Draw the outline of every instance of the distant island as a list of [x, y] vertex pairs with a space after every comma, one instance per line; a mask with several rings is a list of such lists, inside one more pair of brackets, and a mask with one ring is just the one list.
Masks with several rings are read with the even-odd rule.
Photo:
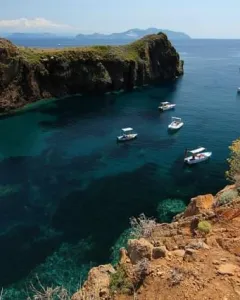
[[94, 40], [98, 39], [103, 40], [109, 39], [110, 40], [127, 40], [131, 41], [132, 40], [136, 40], [143, 37], [143, 36], [151, 34], [157, 34], [158, 32], [162, 32], [166, 34], [167, 35], [169, 39], [190, 39], [192, 38], [188, 35], [182, 32], [177, 32], [168, 30], [164, 30], [156, 28], [141, 29], [136, 28], [132, 29], [131, 29], [124, 32], [107, 34], [96, 33], [90, 34], [78, 34], [75, 38], [82, 39], [89, 39]]
[[146, 35], [153, 34], [157, 34], [158, 32], [162, 32], [166, 34], [170, 40], [183, 39], [191, 39], [190, 36], [182, 32], [177, 32], [168, 30], [164, 30], [156, 28], [141, 29], [136, 28], [130, 29], [124, 32], [107, 34], [96, 33], [90, 34], [79, 34], [75, 36], [71, 35], [63, 34], [57, 34], [45, 32], [41, 33], [34, 33], [20, 32], [5, 34], [7, 33], [2, 33], [1, 36], [6, 38], [15, 40], [16, 39], [59, 39], [59, 37], [65, 37], [73, 39], [82, 40], [102, 40], [109, 41], [113, 40], [129, 42], [142, 38]]
[[47, 39], [58, 38], [57, 34], [45, 32], [43, 33], [29, 33], [15, 32], [17, 33], [3, 34], [1, 35], [9, 39]]

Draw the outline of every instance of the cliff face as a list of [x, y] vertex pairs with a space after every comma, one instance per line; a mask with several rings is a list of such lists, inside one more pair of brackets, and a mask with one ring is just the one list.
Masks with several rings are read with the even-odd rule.
[[72, 300], [99, 299], [129, 300], [134, 299], [143, 300], [148, 299], [171, 300], [208, 300], [235, 300], [240, 299], [240, 202], [239, 190], [233, 185], [227, 187], [216, 195], [202, 195], [192, 199], [185, 212], [175, 217], [171, 224], [157, 224], [152, 221], [141, 223], [146, 230], [142, 230], [142, 237], [130, 240], [126, 249], [121, 249], [121, 258], [118, 265], [114, 268], [110, 265], [104, 265], [91, 269], [87, 280], [80, 291], [73, 295]]
[[183, 62], [179, 59], [179, 55], [173, 47], [165, 34], [161, 34], [147, 36], [131, 44], [122, 46], [96, 46], [85, 48], [57, 49], [49, 50], [39, 49], [19, 48], [15, 46], [9, 41], [4, 39], [0, 39], [0, 112], [8, 111], [12, 109], [18, 108], [26, 104], [45, 98], [60, 97], [80, 93], [93, 93], [97, 94], [124, 89], [125, 90], [131, 90], [135, 86], [139, 86], [153, 82], [161, 82], [165, 80], [173, 80], [178, 76], [183, 74]]

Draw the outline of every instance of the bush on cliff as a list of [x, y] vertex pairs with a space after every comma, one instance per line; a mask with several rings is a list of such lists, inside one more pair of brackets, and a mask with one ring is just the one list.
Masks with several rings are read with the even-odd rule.
[[229, 190], [224, 192], [223, 192], [220, 197], [218, 203], [219, 205], [223, 205], [229, 203], [237, 197], [238, 197], [238, 192], [235, 190]]
[[208, 234], [211, 230], [212, 229], [211, 224], [207, 221], [200, 221], [198, 224], [198, 229], [201, 233]]
[[130, 280], [127, 275], [126, 270], [125, 270], [123, 265], [120, 265], [117, 269], [115, 273], [111, 274], [110, 281], [110, 289], [111, 293], [117, 292], [125, 294], [132, 293], [133, 287], [133, 286]]
[[240, 139], [236, 139], [229, 148], [230, 150], [230, 156], [227, 160], [229, 165], [229, 169], [226, 173], [226, 176], [229, 181], [234, 182], [239, 188], [240, 184]]

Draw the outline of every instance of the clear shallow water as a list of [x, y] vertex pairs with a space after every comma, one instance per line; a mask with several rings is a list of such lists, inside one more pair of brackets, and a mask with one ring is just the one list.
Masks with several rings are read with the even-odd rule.
[[[159, 87], [147, 87], [127, 94], [111, 95], [102, 98], [82, 97], [73, 97], [43, 104], [14, 116], [1, 118], [0, 123], [0, 244], [0, 284], [4, 286], [21, 281], [15, 287], [21, 289], [25, 288], [28, 280], [32, 280], [36, 272], [44, 283], [52, 285], [63, 284], [72, 289], [76, 288], [80, 277], [93, 264], [105, 263], [110, 260], [111, 248], [116, 244], [121, 244], [124, 240], [124, 232], [129, 226], [129, 217], [143, 213], [158, 218], [163, 221], [169, 220], [178, 209], [182, 210], [191, 197], [199, 194], [214, 193], [226, 183], [224, 177], [229, 144], [239, 136], [240, 99], [235, 92], [240, 82], [238, 60], [240, 53], [240, 41], [201, 40], [177, 41], [175, 45], [185, 61], [185, 75], [175, 83]], [[213, 154], [212, 160], [190, 168], [184, 167], [182, 161], [185, 147], [192, 148], [205, 145]], [[139, 134], [139, 139], [127, 144], [117, 144], [115, 140], [120, 128], [131, 125]], [[186, 125], [174, 135], [168, 135], [167, 128], [172, 116], [182, 117]], [[177, 104], [175, 111], [159, 113], [157, 107], [160, 101], [171, 101]]]

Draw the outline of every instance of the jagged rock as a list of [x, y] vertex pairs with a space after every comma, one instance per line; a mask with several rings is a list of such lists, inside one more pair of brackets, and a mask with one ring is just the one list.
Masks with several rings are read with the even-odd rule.
[[183, 215], [185, 217], [187, 217], [197, 215], [211, 208], [212, 208], [214, 202], [214, 198], [212, 194], [209, 194], [205, 195], [201, 195], [191, 199], [191, 201], [188, 206]]
[[138, 240], [136, 239], [131, 239], [128, 241], [127, 252], [128, 250], [128, 255], [132, 263], [132, 264], [136, 264], [136, 263], [144, 258], [146, 258], [150, 260], [152, 259], [152, 253], [153, 245], [145, 239], [142, 238]]
[[159, 247], [154, 247], [152, 250], [152, 258], [157, 259], [159, 258], [166, 257], [168, 252], [165, 246], [161, 246]]
[[72, 300], [98, 299], [99, 299], [99, 297], [106, 300], [111, 298], [110, 297], [109, 288], [110, 278], [110, 274], [114, 273], [115, 269], [109, 264], [105, 265], [101, 265], [97, 267], [92, 268], [89, 272], [87, 281], [84, 284], [81, 290], [76, 293], [72, 296]]

